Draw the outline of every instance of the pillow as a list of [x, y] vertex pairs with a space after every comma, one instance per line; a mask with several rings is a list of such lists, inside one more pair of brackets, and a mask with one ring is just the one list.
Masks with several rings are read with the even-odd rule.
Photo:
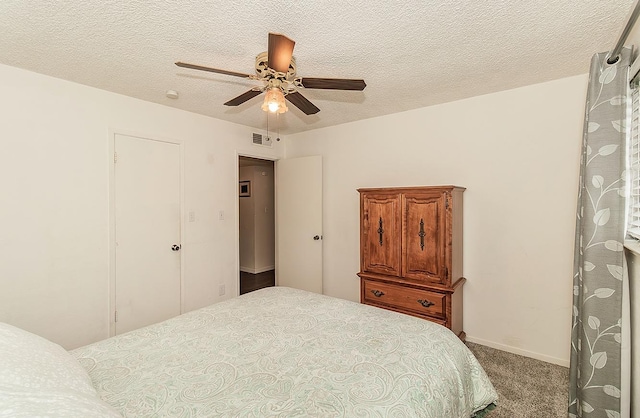
[[111, 418], [122, 416], [99, 398], [86, 371], [73, 356], [60, 346], [36, 335], [10, 325], [0, 322], [0, 418], [9, 417], [32, 417], [37, 416], [55, 418], [90, 417]]
[[0, 323], [0, 389], [14, 387], [29, 389], [65, 389], [95, 396], [96, 392], [86, 371], [67, 351], [60, 346], [41, 337], [5, 323]]
[[54, 391], [22, 390], [6, 391], [0, 389], [0, 418], [31, 418], [35, 417], [58, 418], [123, 418], [113, 408], [96, 397], [72, 391]]

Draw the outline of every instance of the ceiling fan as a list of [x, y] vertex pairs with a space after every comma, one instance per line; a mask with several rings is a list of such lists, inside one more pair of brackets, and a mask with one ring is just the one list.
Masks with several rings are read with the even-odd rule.
[[298, 90], [300, 88], [346, 90], [355, 90], [362, 91], [366, 86], [364, 80], [360, 79], [319, 78], [301, 77], [296, 76], [296, 63], [292, 55], [295, 42], [282, 34], [269, 33], [268, 40], [268, 51], [260, 54], [256, 57], [255, 64], [256, 75], [236, 72], [181, 62], [174, 63], [180, 67], [222, 74], [261, 81], [265, 84], [260, 87], [255, 87], [223, 104], [227, 106], [237, 106], [266, 91], [265, 100], [262, 107], [263, 110], [275, 113], [282, 113], [287, 111], [285, 99], [308, 115], [316, 114], [321, 110], [303, 96]]

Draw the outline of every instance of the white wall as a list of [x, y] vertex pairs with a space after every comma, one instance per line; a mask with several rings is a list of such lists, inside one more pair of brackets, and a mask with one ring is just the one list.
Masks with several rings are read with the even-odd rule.
[[[622, 330], [622, 359], [621, 363], [622, 375], [621, 392], [622, 413], [625, 407], [630, 409], [630, 414], [620, 416], [640, 417], [640, 345], [637, 341], [640, 334], [640, 309], [636, 301], [640, 301], [640, 243], [629, 239], [625, 244], [625, 259], [628, 270], [628, 281], [623, 282], [623, 292], [628, 292], [630, 304], [623, 299], [622, 308], [623, 325]], [[629, 314], [630, 321], [626, 322], [626, 314]]]
[[[2, 199], [0, 206], [0, 320], [24, 328], [70, 348], [108, 337], [109, 241], [109, 166], [108, 143], [110, 130], [121, 130], [148, 136], [183, 140], [185, 145], [185, 213], [195, 212], [195, 222], [185, 222], [183, 249], [185, 302], [185, 310], [192, 310], [235, 295], [238, 286], [237, 229], [238, 153], [275, 158], [282, 154], [282, 143], [274, 144], [272, 149], [252, 146], [250, 128], [150, 103], [6, 66], [0, 65], [0, 78], [4, 93], [0, 105], [0, 130], [2, 137], [0, 176]], [[227, 290], [225, 297], [218, 297], [218, 288], [223, 283]], [[225, 211], [225, 220], [218, 220], [219, 211]]]
[[324, 292], [329, 295], [357, 301], [359, 297], [359, 198], [356, 188], [372, 187], [451, 184], [467, 187], [464, 197], [464, 275], [468, 280], [464, 289], [464, 326], [468, 340], [568, 366], [570, 342], [573, 249], [580, 149], [587, 79], [584, 75], [386, 116], [293, 135], [286, 138], [287, 157], [323, 155]]
[[[185, 221], [184, 264], [185, 310], [191, 310], [234, 295], [237, 284], [238, 264], [236, 247], [237, 231], [237, 153], [278, 159], [286, 142], [287, 156], [324, 155], [324, 293], [357, 301], [359, 296], [358, 187], [453, 184], [469, 188], [465, 193], [465, 327], [469, 340], [563, 364], [568, 363], [574, 219], [579, 154], [587, 76], [580, 76], [295, 135], [267, 149], [251, 145], [252, 129], [1, 65], [0, 74], [5, 93], [0, 105], [3, 150], [0, 170], [3, 198], [0, 207], [0, 321], [12, 323], [71, 348], [108, 337], [108, 220], [109, 129], [185, 141], [185, 214], [194, 211], [196, 222]], [[219, 284], [225, 284], [228, 293], [222, 298], [217, 296]], [[226, 214], [224, 222], [217, 219], [221, 209]]]

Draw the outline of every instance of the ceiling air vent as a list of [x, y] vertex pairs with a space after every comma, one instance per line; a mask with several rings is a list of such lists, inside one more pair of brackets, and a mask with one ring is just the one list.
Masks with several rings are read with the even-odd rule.
[[254, 145], [258, 145], [271, 147], [272, 143], [271, 138], [258, 133], [253, 133], [252, 136], [252, 140]]

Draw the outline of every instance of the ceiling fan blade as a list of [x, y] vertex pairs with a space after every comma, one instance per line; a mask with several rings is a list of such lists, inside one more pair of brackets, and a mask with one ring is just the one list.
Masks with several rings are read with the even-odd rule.
[[269, 33], [268, 42], [268, 66], [278, 72], [287, 73], [289, 69], [290, 64], [295, 42], [282, 34]]
[[177, 62], [174, 64], [180, 67], [193, 69], [210, 72], [223, 74], [233, 76], [245, 78], [251, 78], [251, 75], [242, 73], [213, 68], [192, 64], [180, 62]]
[[307, 115], [310, 115], [318, 113], [321, 110], [317, 107], [302, 95], [298, 92], [294, 92], [286, 95], [285, 98], [291, 103], [298, 108]]
[[363, 79], [347, 79], [325, 78], [313, 78], [305, 77], [300, 79], [301, 84], [306, 88], [321, 89], [351, 90], [356, 90], [363, 91], [366, 85]]
[[260, 90], [254, 90], [252, 89], [232, 99], [225, 103], [224, 104], [224, 105], [229, 106], [237, 106], [245, 102], [262, 93], [262, 91]]

